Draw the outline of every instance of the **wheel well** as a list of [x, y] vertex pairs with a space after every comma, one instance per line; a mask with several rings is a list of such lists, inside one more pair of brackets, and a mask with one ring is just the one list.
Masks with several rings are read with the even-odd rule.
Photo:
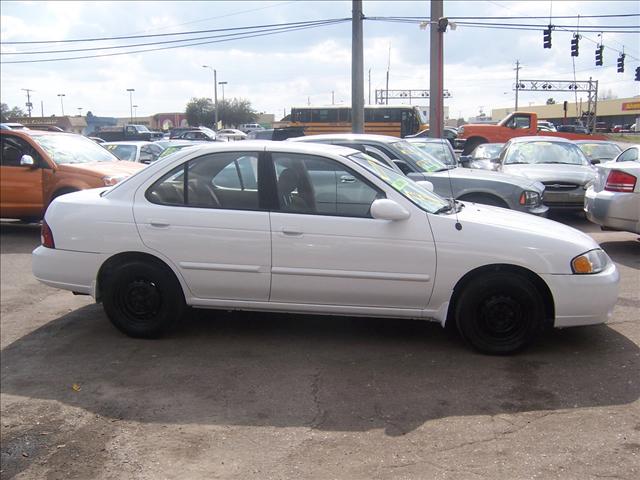
[[536, 287], [543, 300], [545, 315], [545, 326], [552, 325], [555, 317], [555, 307], [552, 294], [546, 283], [535, 273], [523, 267], [506, 264], [494, 264], [480, 267], [473, 270], [464, 275], [457, 283], [454, 288], [449, 305], [445, 325], [452, 326], [454, 322], [450, 322], [453, 318], [456, 304], [464, 287], [474, 280], [489, 272], [510, 272], [524, 277], [531, 281]]
[[471, 152], [476, 146], [484, 143], [488, 143], [488, 140], [482, 137], [474, 136], [467, 139], [462, 153], [466, 155], [471, 153]]
[[55, 191], [54, 192], [51, 196], [50, 202], [52, 201], [59, 196], [60, 196], [64, 194], [75, 192], [80, 190], [79, 189], [71, 187], [62, 187]]
[[[481, 192], [471, 192], [465, 194], [458, 198], [459, 200], [466, 201], [475, 201], [473, 199], [490, 199], [495, 201], [495, 203], [499, 204], [498, 206], [505, 208], [510, 208], [508, 204], [501, 198], [495, 195], [489, 193]], [[478, 203], [483, 203], [480, 201], [476, 201]]]
[[168, 273], [176, 277], [176, 281], [180, 284], [178, 279], [172, 269], [162, 260], [150, 254], [141, 252], [124, 252], [115, 255], [106, 260], [101, 266], [97, 276], [96, 289], [96, 301], [100, 302], [103, 291], [102, 290], [106, 280], [116, 267], [130, 261], [141, 261], [153, 263], [167, 270]]

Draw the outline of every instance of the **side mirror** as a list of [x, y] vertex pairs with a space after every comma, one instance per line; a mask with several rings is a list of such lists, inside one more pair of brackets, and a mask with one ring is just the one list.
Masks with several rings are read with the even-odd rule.
[[461, 155], [458, 161], [460, 165], [468, 169], [472, 160], [470, 155]]
[[602, 162], [598, 159], [590, 159], [590, 163], [593, 165], [596, 165], [601, 163]]
[[405, 220], [410, 217], [410, 212], [408, 211], [402, 206], [393, 200], [387, 199], [377, 199], [372, 204], [370, 209], [372, 217], [376, 219], [395, 221]]
[[32, 156], [28, 155], [23, 155], [20, 160], [20, 166], [26, 166], [31, 168], [35, 167], [35, 162]]
[[412, 180], [417, 182], [420, 181], [426, 181], [426, 178], [424, 174], [417, 172], [411, 172], [405, 175]]
[[434, 187], [432, 182], [425, 180], [421, 180], [423, 181], [417, 181], [416, 183], [427, 190], [431, 192], [435, 191], [434, 190]]
[[408, 176], [411, 172], [412, 174], [412, 169], [405, 161], [397, 159], [392, 159], [393, 162], [403, 173], [404, 174]]

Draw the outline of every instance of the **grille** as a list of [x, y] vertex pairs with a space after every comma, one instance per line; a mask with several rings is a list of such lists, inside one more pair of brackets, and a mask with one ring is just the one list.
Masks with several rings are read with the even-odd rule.
[[579, 187], [579, 185], [574, 183], [558, 182], [551, 181], [549, 182], [543, 182], [546, 191], [564, 191], [573, 190]]

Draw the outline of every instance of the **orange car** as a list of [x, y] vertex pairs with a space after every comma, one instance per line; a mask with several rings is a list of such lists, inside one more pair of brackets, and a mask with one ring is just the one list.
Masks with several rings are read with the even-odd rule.
[[118, 160], [115, 156], [91, 140], [79, 135], [44, 131], [27, 131], [1, 130], [0, 134], [1, 142], [0, 173], [0, 218], [14, 218], [30, 221], [41, 219], [49, 203], [59, 195], [84, 189], [110, 186], [144, 168], [142, 164]]

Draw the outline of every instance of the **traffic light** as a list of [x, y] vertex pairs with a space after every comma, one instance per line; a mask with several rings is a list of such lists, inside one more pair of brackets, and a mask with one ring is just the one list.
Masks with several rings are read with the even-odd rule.
[[545, 49], [550, 49], [552, 45], [551, 38], [551, 34], [552, 28], [550, 24], [548, 28], [544, 30], [543, 35], [543, 45]]
[[640, 81], [640, 67], [636, 67], [635, 72], [635, 81]]
[[626, 55], [623, 53], [621, 53], [617, 61], [617, 73], [624, 73], [624, 60]]
[[573, 38], [571, 40], [571, 55], [572, 57], [576, 57], [579, 55], [578, 48], [579, 35], [578, 34], [574, 34]]
[[596, 47], [595, 54], [595, 65], [598, 66], [602, 66], [603, 64], [603, 52], [604, 48], [603, 45], [600, 45]]

